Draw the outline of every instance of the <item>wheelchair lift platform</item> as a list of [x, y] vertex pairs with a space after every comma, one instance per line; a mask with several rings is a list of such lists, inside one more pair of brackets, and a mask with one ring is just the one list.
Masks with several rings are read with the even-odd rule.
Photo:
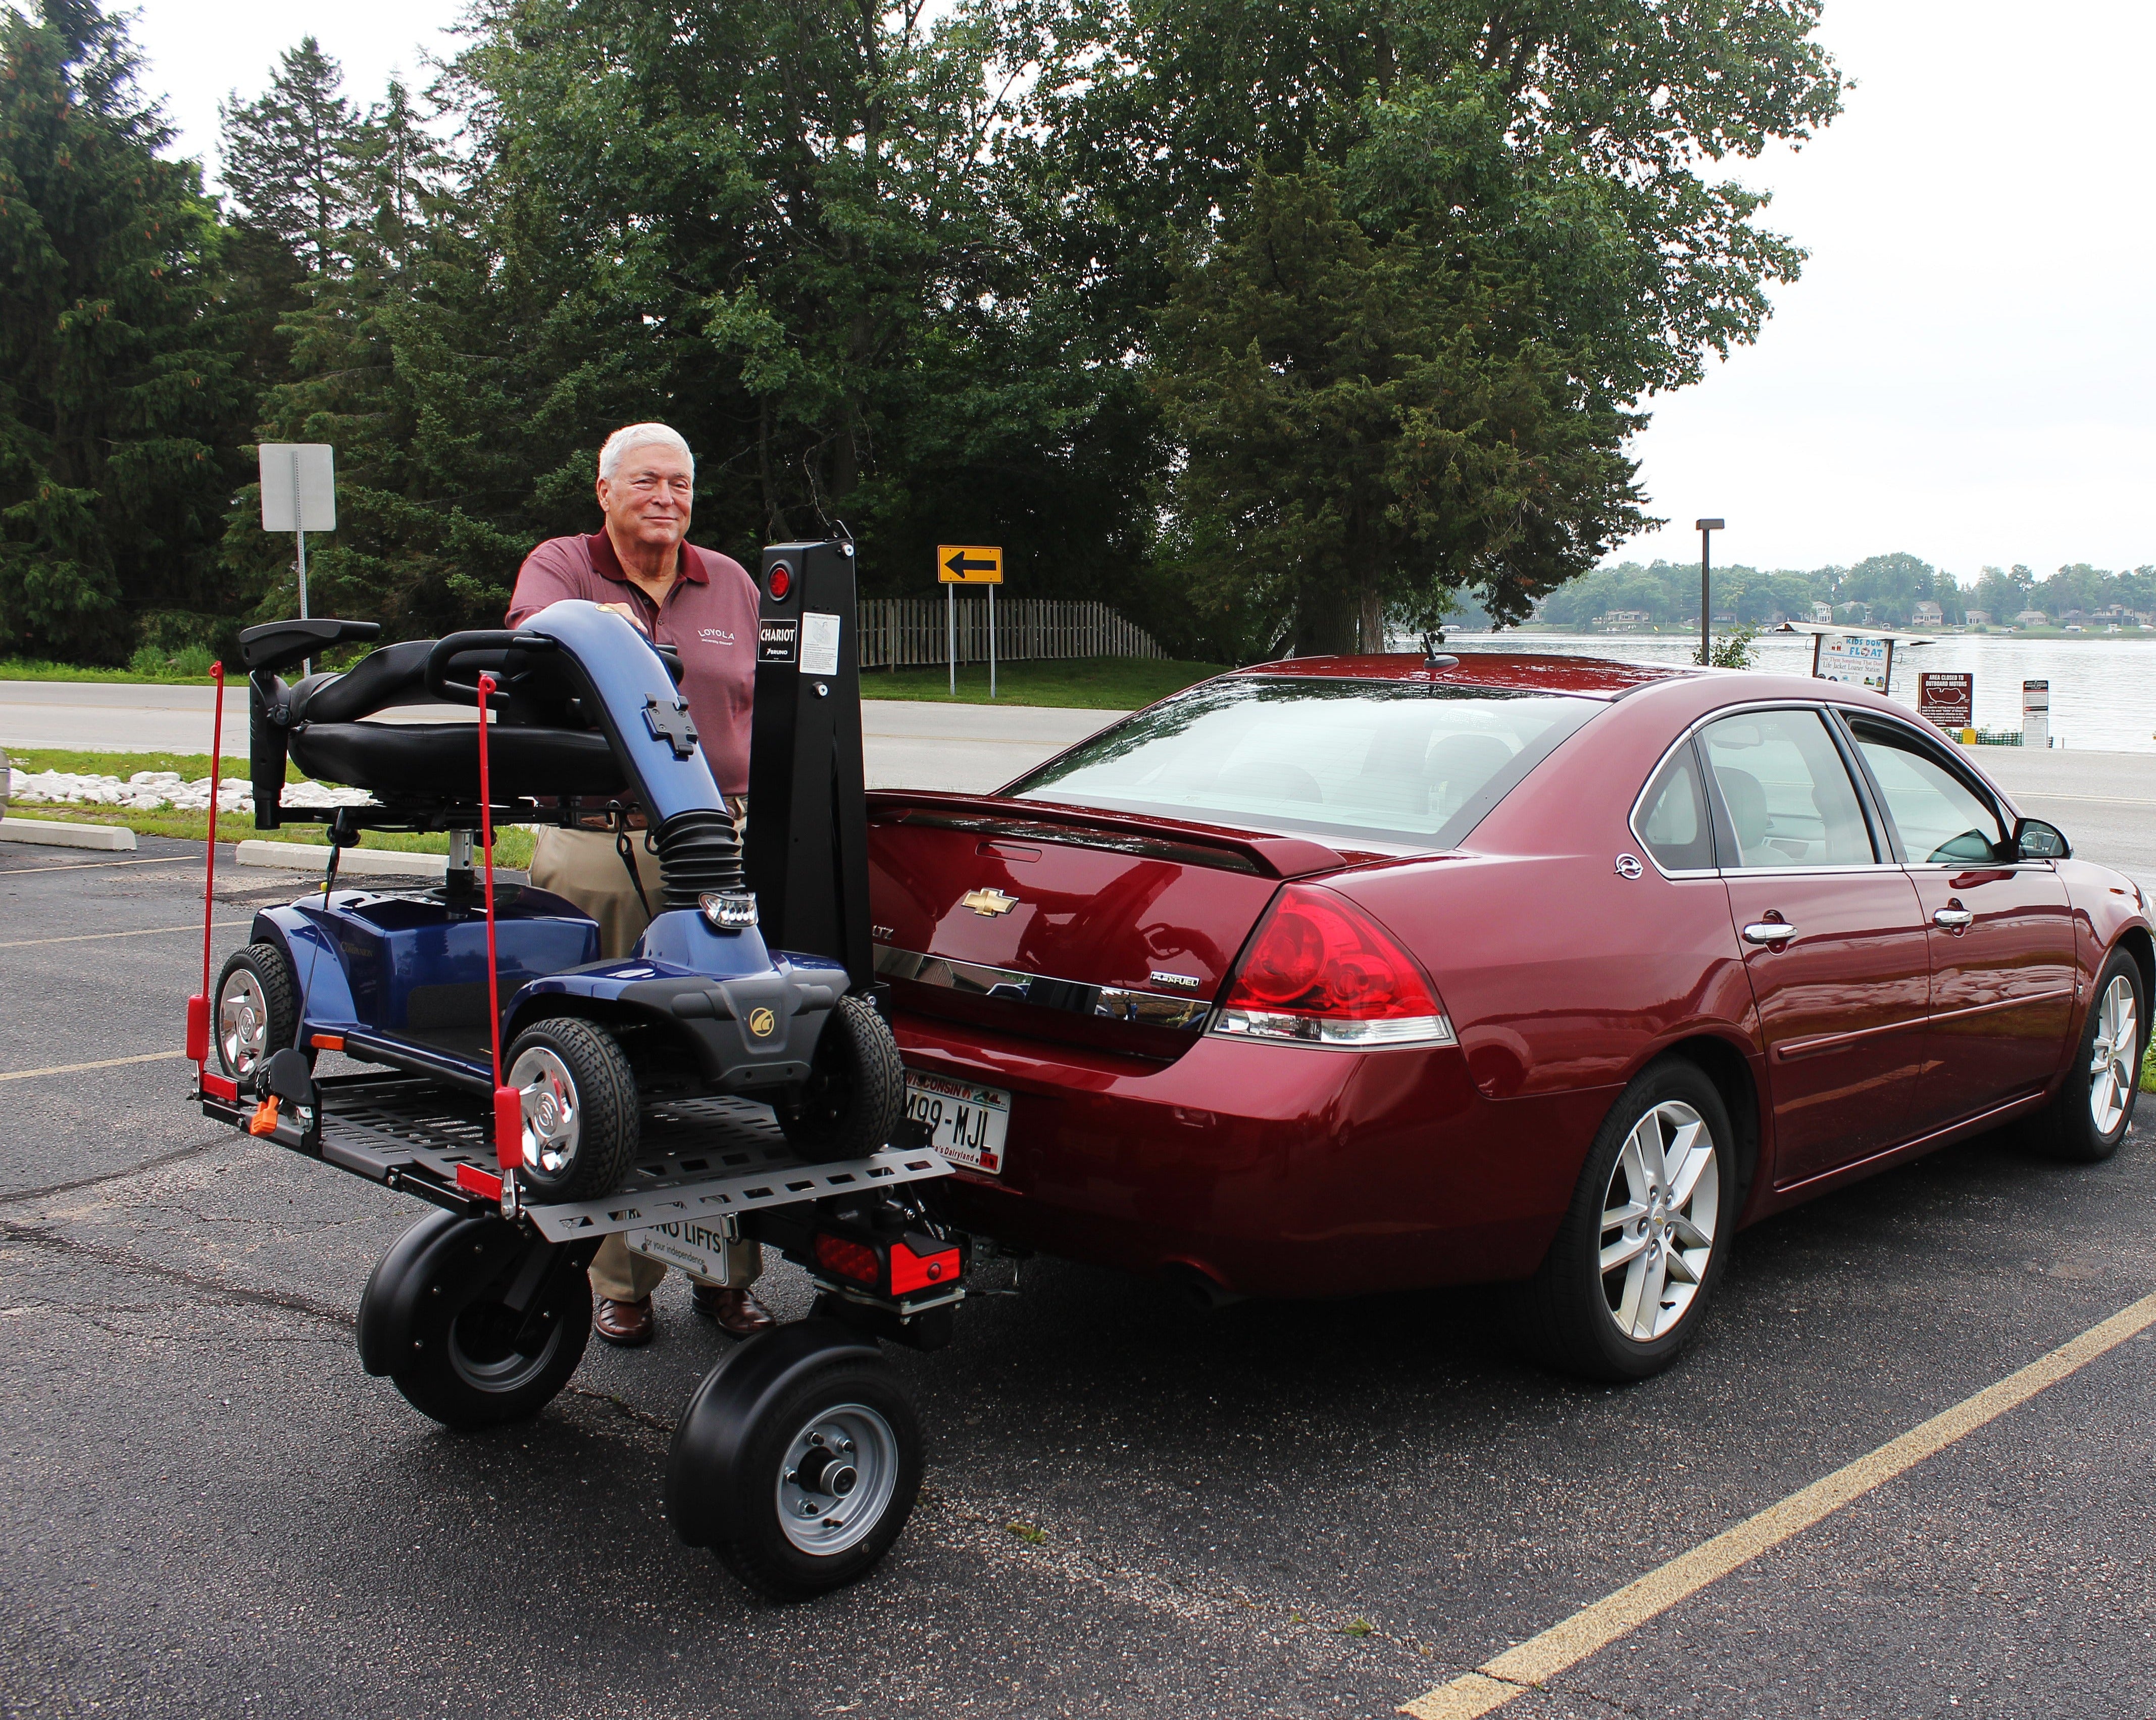
[[[951, 1174], [951, 1166], [932, 1149], [889, 1148], [860, 1159], [807, 1163], [795, 1156], [767, 1107], [727, 1096], [655, 1101], [642, 1112], [641, 1148], [625, 1186], [603, 1199], [559, 1204], [524, 1203], [520, 1214], [550, 1242], [563, 1243], [670, 1225], [716, 1222], [837, 1196], [874, 1193]], [[418, 1076], [368, 1072], [316, 1079], [321, 1103], [316, 1114], [280, 1112], [267, 1138], [297, 1152], [461, 1214], [498, 1209], [502, 1195], [487, 1101]], [[256, 1107], [247, 1101], [227, 1101], [206, 1093], [201, 1098], [204, 1114], [245, 1131]]]

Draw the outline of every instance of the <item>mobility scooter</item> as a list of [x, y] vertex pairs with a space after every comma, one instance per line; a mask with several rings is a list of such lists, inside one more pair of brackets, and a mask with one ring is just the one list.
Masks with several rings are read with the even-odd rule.
[[[967, 1248], [921, 1204], [914, 1186], [950, 1172], [904, 1118], [905, 1078], [870, 967], [851, 544], [777, 547], [763, 557], [752, 786], [764, 831], [748, 860], [702, 752], [670, 657], [618, 615], [585, 602], [557, 603], [516, 628], [378, 648], [343, 672], [282, 677], [316, 654], [378, 635], [372, 624], [302, 619], [245, 631], [256, 825], [326, 822], [331, 842], [321, 888], [255, 916], [249, 942], [189, 1004], [188, 1048], [206, 1115], [436, 1205], [377, 1265], [360, 1306], [362, 1361], [445, 1425], [473, 1429], [536, 1413], [567, 1384], [588, 1340], [588, 1260], [608, 1234], [706, 1282], [728, 1282], [744, 1243], [772, 1245], [806, 1268], [821, 1291], [813, 1316], [741, 1343], [700, 1384], [676, 1428], [666, 1479], [670, 1522], [758, 1590], [783, 1599], [827, 1590], [872, 1568], [903, 1527], [921, 1478], [917, 1420], [876, 1341], [939, 1348], [963, 1296]], [[655, 851], [662, 882], [649, 926], [627, 958], [601, 959], [597, 924], [565, 900], [531, 886], [495, 888], [490, 845], [495, 821], [580, 823], [607, 818], [634, 879], [633, 841]], [[436, 890], [337, 889], [338, 856], [365, 829], [447, 833], [450, 860]], [[310, 775], [369, 791], [372, 804], [305, 810], [280, 804], [288, 758]], [[393, 706], [474, 702], [480, 721], [379, 721]], [[381, 1068], [320, 1075], [325, 1050]]]

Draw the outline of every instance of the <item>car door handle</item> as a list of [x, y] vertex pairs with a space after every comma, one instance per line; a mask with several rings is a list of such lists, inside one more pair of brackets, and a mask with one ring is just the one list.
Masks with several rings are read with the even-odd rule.
[[1793, 925], [1778, 922], [1763, 922], [1748, 925], [1743, 928], [1742, 935], [1746, 942], [1756, 946], [1763, 945], [1778, 947], [1797, 935], [1798, 928]]
[[1962, 906], [1943, 906], [1934, 911], [1932, 918], [1933, 925], [1951, 931], [1964, 930], [1972, 923], [1974, 917], [1973, 912]]

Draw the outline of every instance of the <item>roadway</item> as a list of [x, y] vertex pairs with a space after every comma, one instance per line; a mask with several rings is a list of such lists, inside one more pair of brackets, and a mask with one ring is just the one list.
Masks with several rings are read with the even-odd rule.
[[[572, 1389], [532, 1423], [478, 1436], [444, 1433], [358, 1366], [352, 1317], [369, 1266], [421, 1209], [413, 1202], [205, 1122], [186, 1104], [180, 999], [199, 978], [200, 848], [149, 837], [123, 860], [0, 845], [0, 1712], [11, 1717], [752, 1716], [1383, 1717], [1995, 1383], [2156, 1290], [2156, 1139], [2139, 1127], [2110, 1164], [2079, 1170], [2030, 1159], [1996, 1137], [1951, 1149], [1746, 1232], [1698, 1346], [1669, 1374], [1622, 1392], [1568, 1385], [1512, 1358], [1488, 1295], [1451, 1291], [1332, 1303], [1250, 1302], [1201, 1317], [1150, 1283], [1056, 1262], [1029, 1269], [1022, 1295], [969, 1302], [951, 1350], [899, 1356], [933, 1440], [927, 1495], [891, 1559], [860, 1587], [807, 1606], [760, 1604], [669, 1535], [660, 1499], [668, 1428], [725, 1343], [667, 1281], [650, 1348], [591, 1351]], [[1625, 1714], [2061, 1716], [2156, 1713], [2148, 1573], [2156, 1560], [2156, 1344], [2148, 1329], [1558, 1672], [1499, 1712], [1526, 1720], [1611, 1720]], [[220, 867], [217, 959], [244, 940], [249, 911], [304, 881]], [[805, 1279], [780, 1264], [766, 1291], [783, 1316], [806, 1311]]]

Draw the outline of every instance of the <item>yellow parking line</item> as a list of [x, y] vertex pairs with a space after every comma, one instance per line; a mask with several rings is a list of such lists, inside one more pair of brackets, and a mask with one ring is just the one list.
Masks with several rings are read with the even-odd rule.
[[2156, 1294], [2142, 1299], [2009, 1377], [1671, 1561], [1543, 1632], [1404, 1707], [1399, 1712], [1419, 1720], [1476, 1720], [1543, 1685], [1694, 1594], [2065, 1379], [2156, 1322]]
[[[110, 938], [128, 937], [196, 930], [196, 924], [120, 931], [96, 934], [82, 934], [0, 942], [0, 949]], [[213, 929], [225, 929], [252, 923], [248, 921], [213, 922]]]
[[0, 1073], [0, 1082], [138, 1064], [184, 1056], [184, 1050], [174, 1050], [121, 1058]]

